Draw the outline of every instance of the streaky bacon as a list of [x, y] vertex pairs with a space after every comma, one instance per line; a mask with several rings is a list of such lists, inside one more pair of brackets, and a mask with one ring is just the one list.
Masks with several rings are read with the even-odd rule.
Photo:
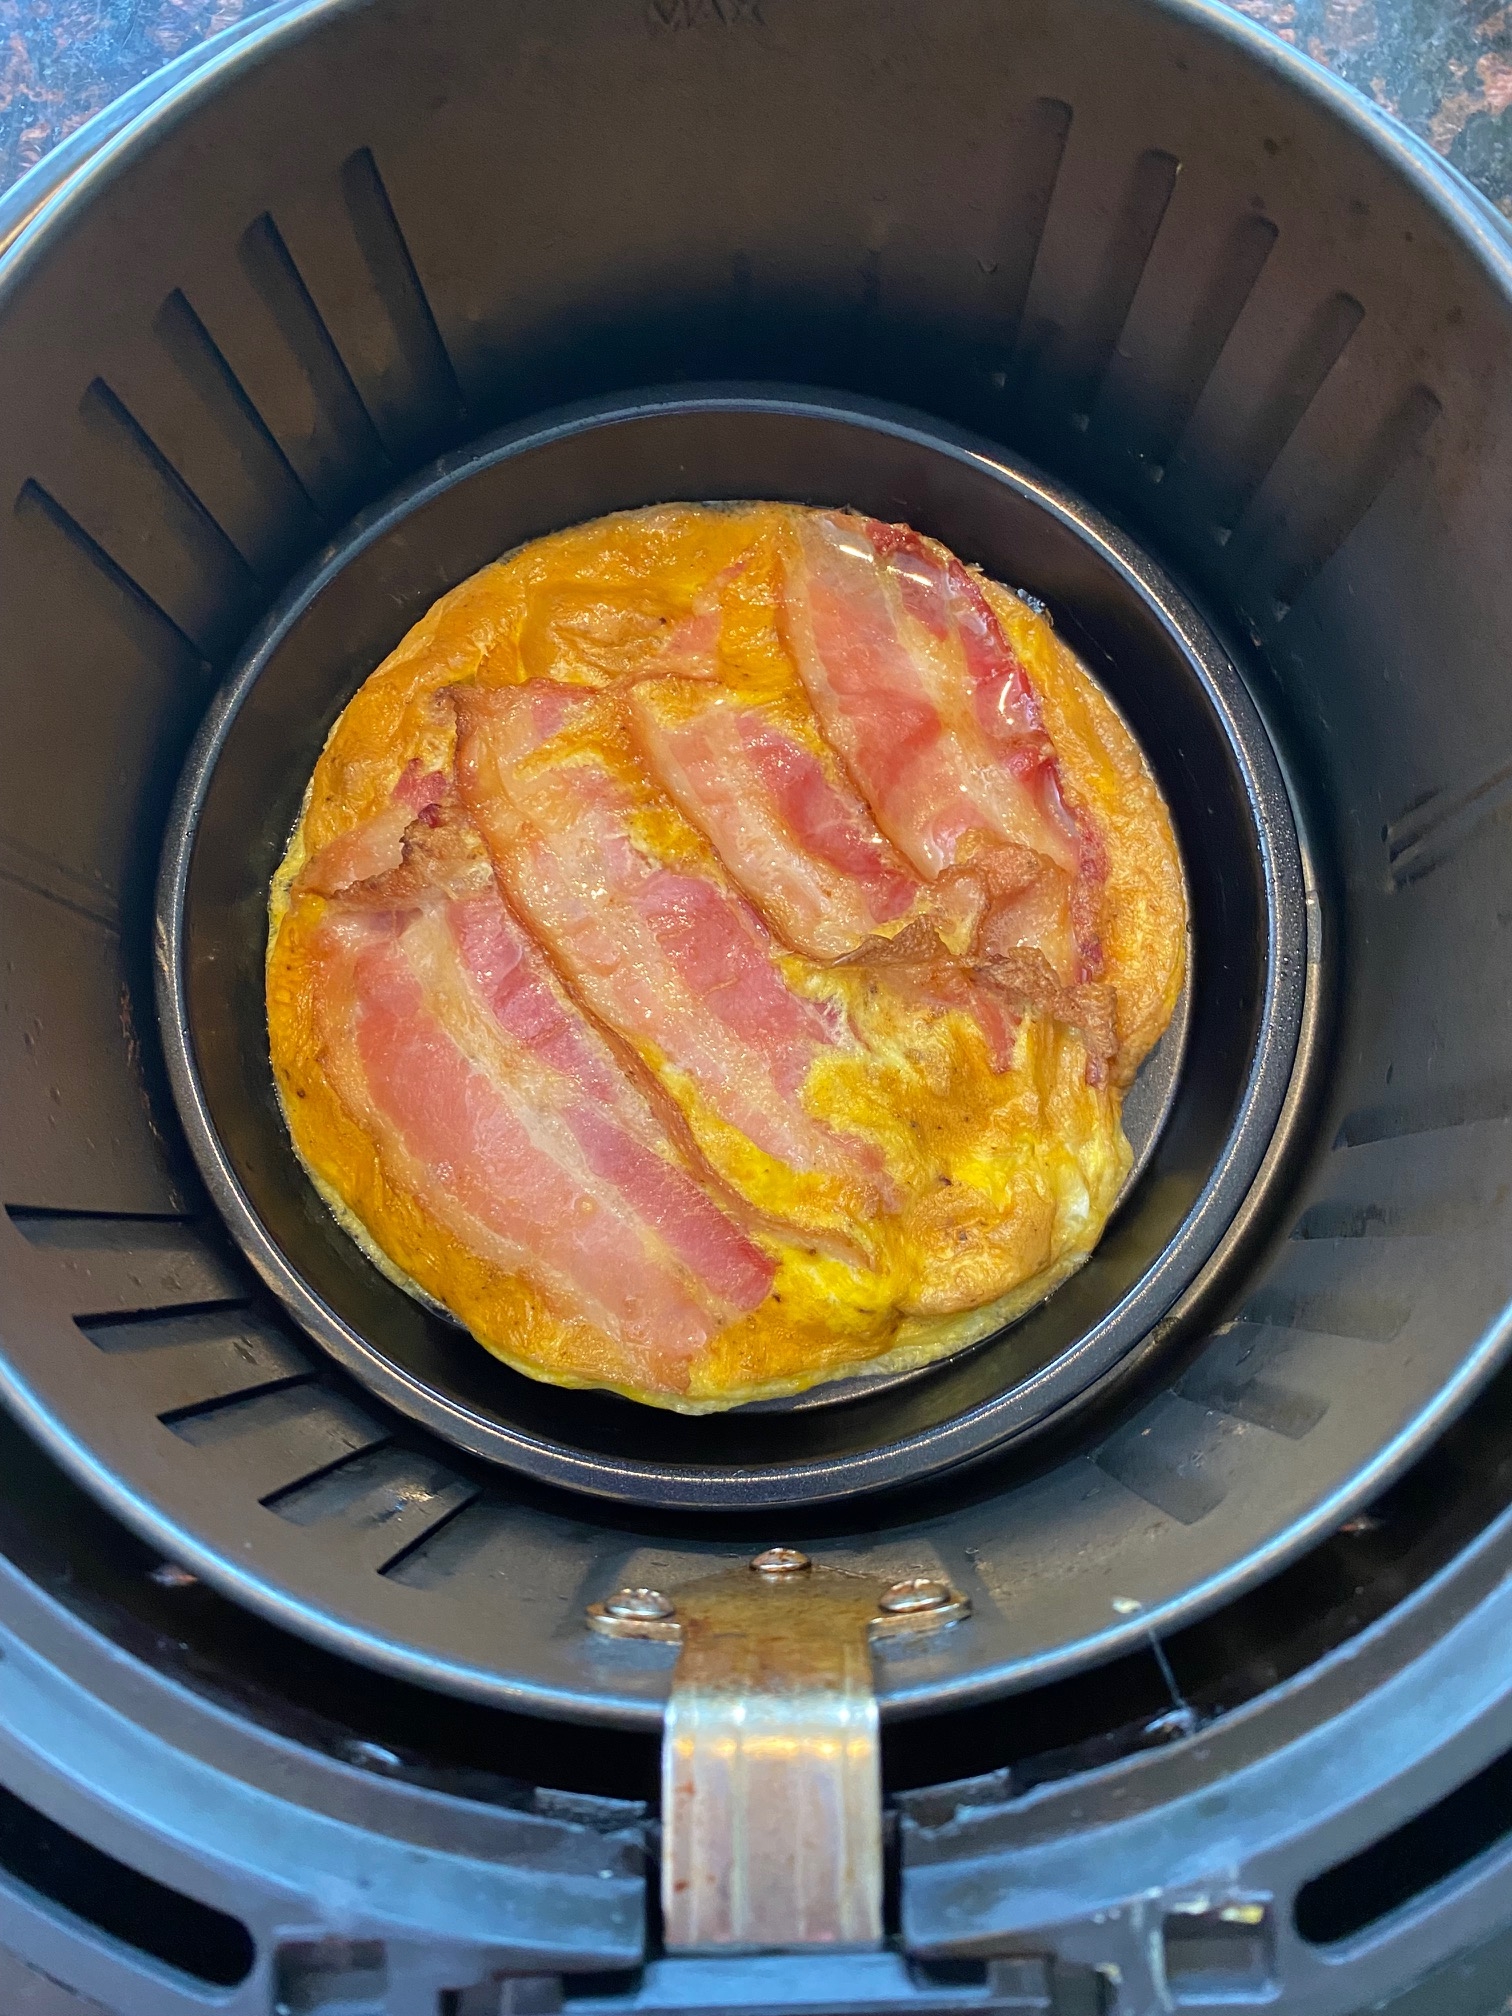
[[441, 769], [427, 770], [418, 759], [411, 759], [402, 772], [393, 789], [393, 799], [410, 807], [416, 815], [424, 814], [429, 808], [442, 804], [451, 792], [451, 781], [448, 771]]
[[790, 1169], [845, 1181], [863, 1206], [879, 1207], [891, 1193], [873, 1145], [835, 1132], [805, 1111], [799, 1095], [813, 1063], [849, 1035], [834, 1018], [788, 986], [776, 959], [780, 951], [757, 912], [709, 866], [685, 858], [670, 866], [645, 839], [646, 821], [676, 821], [676, 812], [629, 762], [618, 765], [604, 752], [614, 744], [619, 716], [614, 698], [534, 682], [518, 688], [454, 688], [458, 719], [457, 788], [488, 844], [499, 881], [586, 1005], [664, 1075], [684, 1074], [720, 1118]]
[[927, 1009], [960, 1008], [973, 1015], [985, 1039], [992, 1069], [1001, 1074], [1011, 1065], [1016, 1031], [1026, 1013], [1048, 1014], [1082, 1035], [1087, 1057], [1087, 1080], [1096, 1086], [1106, 1082], [1108, 1062], [1116, 1050], [1113, 990], [1097, 982], [1066, 987], [1038, 948], [1016, 946], [999, 953], [975, 953], [966, 961], [949, 955], [929, 922], [919, 918], [890, 940], [870, 940], [841, 964], [864, 964], [884, 970], [890, 986]]
[[450, 785], [445, 772], [427, 770], [415, 759], [406, 765], [394, 787], [389, 804], [373, 816], [339, 834], [306, 863], [295, 880], [293, 891], [329, 895], [349, 888], [352, 884], [386, 874], [401, 865], [405, 835], [414, 819], [442, 801]]
[[702, 831], [732, 877], [788, 946], [818, 959], [835, 959], [853, 951], [865, 938], [906, 916], [928, 890], [877, 828], [868, 808], [845, 776], [769, 712], [712, 680], [650, 679], [633, 689], [629, 701], [635, 732], [652, 771], [691, 823]]
[[413, 809], [401, 802], [392, 802], [379, 813], [336, 836], [306, 861], [292, 884], [292, 893], [334, 894], [359, 881], [371, 879], [396, 869], [401, 864], [404, 836], [415, 816]]
[[[1058, 830], [1075, 849], [1075, 872], [1053, 926], [1047, 892], [1039, 892], [1032, 914], [1022, 918], [1014, 944], [1049, 949], [1045, 934], [1052, 930], [1067, 934], [1078, 949], [1083, 977], [1091, 978], [1101, 971], [1097, 892], [1107, 873], [1106, 850], [1093, 820], [1066, 804], [1054, 748], [1044, 728], [1041, 704], [1027, 672], [1007, 639], [978, 579], [955, 556], [907, 527], [868, 519], [866, 533], [875, 550], [891, 562], [907, 610], [938, 639], [956, 638], [962, 653], [974, 715], [984, 734], [1002, 749], [1011, 771], [1030, 787], [1051, 829]], [[1007, 917], [1000, 919], [999, 936], [1006, 936]]]
[[1096, 828], [1068, 808], [1035, 691], [979, 585], [959, 561], [908, 529], [846, 514], [803, 512], [793, 517], [793, 552], [784, 579], [784, 622], [797, 668], [823, 728], [890, 839], [921, 875], [934, 882], [953, 869], [991, 881], [991, 855], [1006, 849], [1038, 859], [1043, 883], [1030, 901], [1025, 889], [998, 898], [997, 941], [1040, 949], [1066, 983], [1093, 978], [1100, 969], [1096, 889], [1106, 869]]
[[669, 1376], [727, 1323], [765, 1298], [775, 1265], [719, 1206], [639, 1083], [558, 982], [544, 954], [499, 896], [481, 841], [452, 806], [441, 818], [412, 821], [399, 868], [336, 893], [316, 929], [317, 1003], [329, 1074], [340, 1096], [435, 1218], [482, 1256], [536, 1284], [560, 1314], [586, 1317]]

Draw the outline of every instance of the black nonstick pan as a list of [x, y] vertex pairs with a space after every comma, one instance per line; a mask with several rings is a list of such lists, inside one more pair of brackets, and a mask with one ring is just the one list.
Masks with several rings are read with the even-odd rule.
[[[1291, 807], [1269, 738], [1230, 661], [1193, 607], [1135, 547], [1078, 500], [1002, 453], [913, 415], [796, 393], [736, 390], [648, 394], [515, 430], [449, 458], [357, 521], [271, 613], [206, 717], [168, 823], [158, 911], [160, 1011], [174, 1088], [203, 1177], [245, 1255], [301, 1325], [381, 1398], [467, 1450], [553, 1483], [662, 1506], [753, 1507], [832, 1499], [926, 1477], [997, 1449], [1067, 1409], [1149, 1331], [1202, 1267], [1254, 1182], [1294, 1070], [1305, 964], [1302, 876]], [[618, 508], [674, 498], [833, 501], [912, 523], [1045, 599], [1135, 726], [1168, 795], [1189, 867], [1195, 979], [1133, 1102], [1139, 1172], [1113, 1229], [1086, 1268], [1028, 1318], [922, 1376], [881, 1389], [812, 1395], [804, 1407], [685, 1420], [617, 1398], [545, 1387], [499, 1364], [384, 1278], [337, 1227], [294, 1159], [272, 1087], [261, 984], [268, 889], [325, 733], [357, 684], [440, 592], [526, 538]]]

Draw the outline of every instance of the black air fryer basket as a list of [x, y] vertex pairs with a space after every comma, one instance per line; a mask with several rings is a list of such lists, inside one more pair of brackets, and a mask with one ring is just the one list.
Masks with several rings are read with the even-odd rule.
[[[1202, 1721], [1316, 1659], [1495, 1526], [1512, 1249], [1512, 679], [1512, 252], [1496, 214], [1342, 87], [1216, 7], [1140, 0], [311, 0], [242, 31], [10, 200], [0, 284], [1, 821], [0, 1394], [12, 1417], [0, 1481], [37, 1557], [149, 1547], [197, 1582], [189, 1623], [106, 1576], [92, 1622], [141, 1607], [220, 1699], [289, 1698], [294, 1735], [334, 1710], [398, 1718], [428, 1755], [427, 1701], [522, 1781], [633, 1778], [661, 1719], [668, 1661], [586, 1636], [583, 1607], [623, 1584], [672, 1585], [775, 1540], [874, 1576], [943, 1575], [972, 1596], [972, 1623], [877, 1663], [899, 1787], [957, 1778], [1142, 1718], [1174, 1771]], [[1095, 1262], [1022, 1326], [905, 1386], [697, 1425], [523, 1381], [397, 1294], [334, 1229], [289, 1154], [271, 1096], [260, 988], [264, 891], [322, 736], [352, 690], [438, 594], [519, 540], [623, 504], [756, 495], [853, 505], [913, 523], [1043, 599], [1137, 728], [1173, 804], [1193, 899], [1194, 973], [1183, 1015], [1131, 1105], [1143, 1166]], [[1015, 1806], [1006, 1778], [905, 1808], [898, 1913], [911, 1951], [942, 1957], [1053, 1949], [1124, 2010], [1165, 2007], [1176, 1976], [1287, 1986], [1289, 2009], [1355, 2006], [1301, 1887], [1512, 1742], [1483, 1693], [1394, 1735], [1353, 1728], [1335, 1780], [1288, 1752], [1305, 1722], [1345, 1716], [1343, 1694], [1237, 1736], [1105, 1816], [1101, 1920], [1071, 1877], [1086, 1812]], [[205, 1865], [171, 1880], [252, 1926], [251, 1999], [291, 1935], [250, 1874], [228, 1888]], [[1391, 1571], [1334, 1554], [1393, 1485], [1416, 1523]], [[630, 1966], [639, 1951], [629, 1916], [612, 1935], [521, 1942], [543, 1965]], [[1231, 1682], [1194, 1708], [1161, 1646], [1174, 1632]], [[1197, 1809], [1200, 1778], [1279, 1771], [1274, 1799]], [[1406, 1920], [1349, 1947], [1355, 1983], [1395, 1979]], [[396, 1935], [357, 1906], [312, 1930], [378, 1951]], [[1448, 1773], [1370, 1804], [1413, 1753]], [[529, 1717], [629, 1732], [605, 1752]], [[1468, 1917], [1414, 1947], [1425, 1965], [1476, 1930]], [[1181, 1961], [1182, 1913], [1217, 1943]]]

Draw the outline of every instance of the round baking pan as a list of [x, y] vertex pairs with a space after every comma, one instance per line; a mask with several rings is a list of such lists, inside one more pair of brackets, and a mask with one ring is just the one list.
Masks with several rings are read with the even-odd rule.
[[[254, 638], [207, 714], [168, 821], [159, 892], [160, 1014], [179, 1111], [211, 1195], [249, 1261], [310, 1335], [386, 1402], [473, 1453], [581, 1491], [663, 1506], [748, 1507], [835, 1499], [917, 1480], [983, 1457], [1064, 1412], [1153, 1328], [1208, 1258], [1256, 1178], [1293, 1072], [1302, 999], [1306, 928], [1294, 817], [1272, 745], [1234, 667], [1188, 601], [1129, 541], [1072, 496], [1011, 458], [913, 414], [796, 391], [731, 388], [646, 394], [544, 419], [448, 458], [366, 514], [293, 586]], [[688, 1419], [611, 1396], [552, 1388], [513, 1372], [386, 1280], [336, 1225], [293, 1156], [272, 1084], [263, 993], [267, 891], [324, 736], [358, 684], [434, 598], [499, 553], [555, 528], [651, 501], [745, 497], [847, 505], [933, 533], [995, 578], [1032, 590], [1123, 711], [1161, 780], [1187, 862], [1195, 975], [1170, 1038], [1132, 1099], [1142, 1170], [1092, 1260], [1027, 1317], [916, 1378], [793, 1409]]]

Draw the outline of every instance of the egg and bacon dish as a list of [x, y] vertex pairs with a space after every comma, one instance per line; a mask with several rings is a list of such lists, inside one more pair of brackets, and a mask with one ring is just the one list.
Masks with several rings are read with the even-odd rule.
[[322, 1197], [375, 1264], [523, 1374], [695, 1414], [788, 1394], [843, 1376], [916, 1367], [998, 1328], [1060, 1283], [1094, 1248], [1130, 1168], [1121, 1097], [1172, 1014], [1184, 977], [1187, 914], [1178, 851], [1156, 783], [1123, 722], [1040, 610], [910, 529], [839, 511], [753, 505], [660, 507], [619, 514], [532, 542], [444, 596], [355, 694], [330, 733], [271, 894], [266, 1003], [275, 1076], [295, 1149]]

